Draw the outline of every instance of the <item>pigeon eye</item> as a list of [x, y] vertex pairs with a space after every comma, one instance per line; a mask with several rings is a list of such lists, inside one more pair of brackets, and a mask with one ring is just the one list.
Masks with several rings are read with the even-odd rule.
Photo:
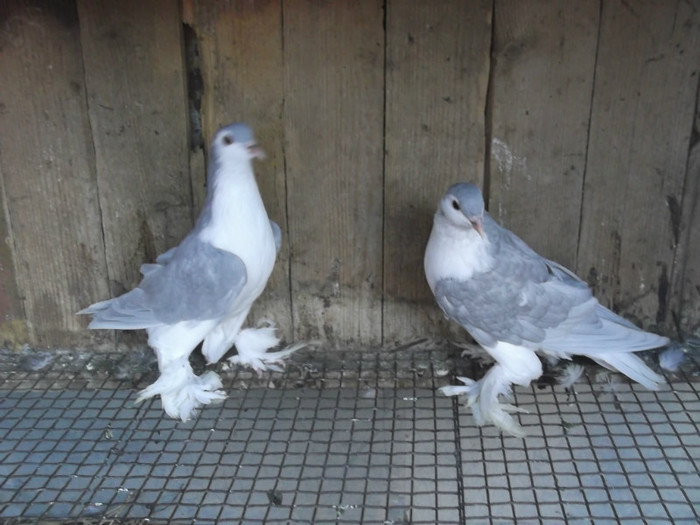
[[460, 206], [458, 202], [459, 201], [453, 200], [452, 203], [452, 207], [456, 210], [460, 210]]
[[228, 146], [229, 145], [233, 144], [234, 142], [233, 138], [229, 135], [224, 135], [222, 140], [224, 144]]

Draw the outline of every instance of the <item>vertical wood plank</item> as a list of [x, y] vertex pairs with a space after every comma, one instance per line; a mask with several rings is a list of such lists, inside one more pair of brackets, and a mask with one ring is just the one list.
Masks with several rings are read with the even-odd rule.
[[462, 181], [472, 181], [481, 185], [484, 171], [485, 111], [489, 69], [489, 54], [491, 34], [491, 1], [465, 2], [446, 0], [431, 2], [412, 2], [408, 0], [389, 0], [387, 16], [387, 53], [384, 266], [384, 342], [389, 344], [431, 335], [463, 334], [463, 330], [446, 321], [435, 303], [424, 277], [423, 256], [438, 201], [449, 185]]
[[600, 0], [590, 0], [564, 4], [542, 0], [497, 0], [495, 4], [491, 107], [489, 209], [494, 218], [519, 235], [539, 253], [573, 269], [576, 262], [582, 193], [599, 21]]
[[298, 0], [284, 3], [284, 43], [286, 155], [293, 311], [297, 336], [304, 338], [322, 338], [334, 342], [378, 343], [381, 339], [382, 241], [382, 164], [384, 43], [382, 1], [378, 0], [353, 3]]
[[[682, 337], [690, 335], [700, 339], [700, 89], [698, 89], [698, 98], [695, 105], [696, 110], [687, 169], [680, 210], [676, 203], [668, 203], [673, 220], [673, 235], [677, 244], [674, 270], [673, 291], [671, 298], [672, 314]], [[696, 80], [700, 75], [695, 75]]]
[[578, 258], [578, 273], [588, 278], [601, 302], [646, 327], [667, 324], [670, 280], [674, 256], [673, 218], [668, 203], [680, 204], [694, 113], [698, 65], [700, 61], [700, 9], [686, 2], [670, 3], [659, 0], [643, 3], [606, 0], [603, 5], [582, 212], [582, 224]]
[[78, 345], [104, 340], [105, 334], [86, 333], [74, 313], [92, 300], [108, 295], [106, 265], [94, 171], [95, 158], [90, 136], [76, 5], [73, 0], [37, 1], [7, 1], [0, 3], [0, 69], [3, 73], [0, 91], [0, 165], [14, 249], [18, 284], [28, 325], [30, 344], [43, 347]]
[[202, 118], [205, 140], [207, 145], [219, 127], [234, 121], [243, 121], [250, 124], [266, 157], [263, 161], [256, 161], [254, 168], [268, 214], [282, 229], [283, 245], [277, 259], [273, 273], [262, 296], [256, 302], [251, 313], [249, 324], [265, 318], [274, 320], [281, 333], [288, 338], [292, 337], [292, 323], [289, 276], [289, 231], [286, 219], [286, 199], [284, 161], [284, 128], [282, 120], [284, 79], [282, 45], [282, 6], [279, 0], [260, 2], [188, 2], [185, 9], [191, 13], [191, 23], [196, 35], [200, 54], [203, 85]]
[[[0, 169], [0, 187], [2, 199], [0, 213], [0, 344], [3, 348], [18, 349], [29, 342], [29, 337], [22, 304], [17, 286], [17, 277], [15, 266], [13, 237], [10, 228], [6, 194], [4, 187], [4, 178]], [[0, 107], [0, 113], [4, 112], [4, 108]]]
[[[189, 179], [186, 99], [181, 42], [181, 23], [178, 2], [174, 0], [112, 2], [107, 0], [78, 0], [89, 109], [96, 157], [96, 167], [111, 293], [116, 296], [131, 288], [140, 281], [139, 267], [178, 243], [192, 227], [192, 197]], [[96, 300], [107, 297], [92, 297]]]

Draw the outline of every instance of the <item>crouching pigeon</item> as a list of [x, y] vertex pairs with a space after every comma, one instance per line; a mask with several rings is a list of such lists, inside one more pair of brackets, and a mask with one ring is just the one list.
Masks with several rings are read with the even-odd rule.
[[157, 355], [160, 376], [156, 382], [140, 392], [137, 402], [160, 394], [166, 414], [185, 421], [193, 417], [198, 407], [225, 398], [220, 378], [213, 370], [196, 377], [189, 363], [189, 355], [202, 340], [202, 352], [208, 363], [216, 363], [234, 344], [238, 354], [231, 358], [232, 362], [250, 366], [260, 373], [304, 345], [295, 345], [277, 352], [266, 352], [279, 343], [274, 326], [269, 323], [262, 327], [241, 329], [253, 303], [263, 290], [272, 271], [281, 240], [280, 228], [268, 218], [252, 169], [252, 159], [263, 156], [248, 125], [237, 123], [222, 128], [215, 135], [210, 149], [206, 200], [193, 230], [178, 246], [159, 256], [154, 263], [141, 265], [142, 280], [136, 288], [116, 298], [96, 303], [78, 313], [93, 314], [90, 329], [147, 330], [149, 344]]
[[587, 356], [603, 366], [620, 372], [649, 389], [657, 389], [663, 377], [652, 371], [633, 352], [660, 347], [669, 343], [667, 338], [643, 331], [598, 303], [587, 284], [563, 266], [539, 256], [513, 233], [499, 226], [484, 209], [484, 200], [478, 187], [467, 182], [451, 186], [439, 203], [424, 259], [427, 281], [439, 305], [447, 316], [461, 325], [497, 362], [480, 381], [459, 377], [463, 385], [443, 387], [442, 392], [447, 395], [466, 395], [478, 425], [490, 423], [519, 438], [526, 434], [509, 413], [519, 410], [512, 405], [499, 403], [499, 395], [509, 395], [511, 383], [526, 386], [543, 373], [541, 363], [534, 351], [539, 351], [557, 358], [570, 359], [573, 354]]

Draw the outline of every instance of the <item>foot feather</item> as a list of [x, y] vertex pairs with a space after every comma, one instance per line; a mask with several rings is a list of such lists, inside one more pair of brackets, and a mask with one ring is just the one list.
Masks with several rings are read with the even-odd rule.
[[136, 401], [138, 403], [160, 394], [163, 407], [166, 413], [173, 418], [180, 419], [184, 422], [194, 417], [199, 407], [225, 399], [226, 395], [222, 388], [221, 378], [214, 371], [209, 371], [198, 377], [192, 371], [188, 362], [185, 366], [170, 368], [162, 373], [158, 380], [140, 392]]
[[265, 326], [256, 328], [247, 328], [241, 331], [235, 341], [237, 354], [229, 359], [230, 363], [251, 367], [259, 374], [267, 370], [282, 371], [280, 365], [284, 365], [284, 359], [296, 351], [308, 345], [308, 343], [299, 343], [291, 345], [277, 352], [267, 352], [278, 344], [280, 340], [275, 334], [275, 326], [268, 322]]
[[526, 433], [510, 414], [516, 412], [527, 413], [527, 411], [510, 404], [502, 403], [498, 399], [500, 395], [510, 396], [510, 382], [505, 375], [502, 367], [496, 363], [483, 378], [478, 381], [462, 377], [457, 377], [465, 386], [449, 386], [441, 387], [439, 391], [448, 396], [467, 395], [467, 406], [471, 408], [477, 425], [482, 426], [490, 423], [504, 431], [516, 437], [525, 437]]

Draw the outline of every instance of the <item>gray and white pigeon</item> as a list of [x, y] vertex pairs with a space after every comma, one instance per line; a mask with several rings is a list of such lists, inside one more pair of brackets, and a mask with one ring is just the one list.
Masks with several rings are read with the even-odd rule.
[[136, 288], [116, 298], [96, 303], [77, 313], [92, 314], [91, 329], [147, 330], [149, 344], [157, 355], [160, 376], [156, 382], [140, 392], [137, 402], [160, 394], [166, 414], [185, 421], [193, 417], [198, 407], [225, 398], [220, 377], [212, 370], [196, 377], [189, 363], [189, 355], [202, 340], [202, 352], [208, 363], [217, 363], [233, 344], [237, 351], [231, 362], [250, 366], [259, 372], [271, 367], [305, 344], [298, 344], [277, 352], [266, 352], [280, 342], [270, 321], [261, 327], [241, 329], [252, 305], [263, 290], [272, 271], [281, 240], [280, 228], [268, 218], [252, 169], [252, 159], [264, 157], [247, 125], [235, 123], [219, 129], [212, 142], [209, 156], [207, 193], [204, 205], [194, 228], [180, 244], [159, 256], [154, 264], [141, 265], [142, 280]]
[[426, 277], [433, 294], [446, 316], [460, 324], [497, 361], [480, 381], [459, 377], [463, 385], [442, 387], [441, 391], [447, 395], [466, 395], [478, 425], [490, 423], [519, 438], [526, 434], [509, 413], [520, 409], [499, 401], [499, 395], [509, 396], [511, 383], [526, 386], [543, 373], [536, 351], [558, 358], [569, 359], [574, 355], [587, 356], [603, 366], [620, 372], [654, 391], [664, 379], [650, 369], [633, 352], [660, 347], [670, 343], [667, 338], [643, 331], [601, 305], [593, 296], [587, 284], [566, 268], [537, 254], [516, 235], [496, 223], [486, 211], [483, 196], [478, 187], [469, 183], [460, 183], [450, 187], [439, 203], [424, 259]]

